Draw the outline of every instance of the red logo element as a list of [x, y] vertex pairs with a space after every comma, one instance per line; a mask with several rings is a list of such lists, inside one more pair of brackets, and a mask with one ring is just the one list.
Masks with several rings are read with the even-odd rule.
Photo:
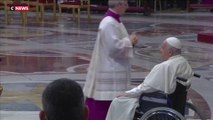
[[29, 6], [25, 5], [26, 6], [10, 6], [10, 10], [13, 11], [29, 11]]

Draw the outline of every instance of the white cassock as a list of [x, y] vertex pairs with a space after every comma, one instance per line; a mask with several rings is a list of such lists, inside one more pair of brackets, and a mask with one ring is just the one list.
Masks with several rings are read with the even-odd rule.
[[89, 67], [87, 76], [85, 84], [83, 90], [86, 97], [95, 99], [96, 100], [112, 100], [119, 94], [129, 89], [130, 83], [130, 58], [133, 57], [133, 51], [132, 44], [129, 38], [129, 36], [126, 30], [126, 29], [122, 23], [120, 23], [113, 18], [109, 16], [106, 16], [101, 22], [99, 26], [99, 29], [91, 61]]
[[[187, 83], [185, 84], [190, 84], [192, 75], [193, 75], [191, 67], [188, 63], [185, 58], [179, 55], [175, 55], [177, 56], [170, 57], [168, 60], [161, 63], [155, 66], [154, 67], [149, 74], [148, 74], [143, 83], [142, 83], [136, 87], [128, 91], [125, 92], [128, 93], [128, 97], [130, 97], [129, 101], [132, 101], [132, 98], [137, 98], [137, 100], [142, 93], [147, 93], [157, 91], [164, 91], [164, 93], [168, 94], [173, 93], [176, 87], [176, 77], [180, 77], [188, 79]], [[128, 102], [124, 105], [129, 107], [125, 108], [127, 109], [123, 109], [122, 113], [118, 112], [118, 113], [113, 110], [111, 109], [117, 109], [121, 106], [119, 102], [121, 101], [117, 99], [115, 103], [113, 99], [113, 101], [107, 114], [107, 116], [106, 120], [131, 120], [134, 118], [128, 119], [129, 115], [130, 116], [134, 116], [132, 114], [135, 112], [130, 112], [129, 110], [135, 111], [136, 106], [137, 106], [136, 102]], [[124, 116], [124, 118], [126, 117], [127, 119], [109, 119], [111, 118], [115, 118], [112, 116]]]

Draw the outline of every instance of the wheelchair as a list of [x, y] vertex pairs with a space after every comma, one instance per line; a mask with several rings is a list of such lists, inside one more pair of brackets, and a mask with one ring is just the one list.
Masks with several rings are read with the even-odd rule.
[[[188, 118], [184, 117], [185, 113], [188, 110], [192, 110], [199, 118], [197, 119], [206, 120], [205, 116], [203, 115], [197, 107], [187, 101], [187, 90], [188, 88], [177, 81], [177, 83], [175, 91], [171, 94], [167, 95], [162, 92], [145, 93], [140, 96], [139, 101], [139, 107], [136, 108], [136, 111], [133, 120], [185, 120]], [[181, 81], [186, 82], [187, 80], [183, 78], [177, 77], [177, 80]], [[196, 74], [193, 75], [196, 77], [200, 77], [200, 75]]]

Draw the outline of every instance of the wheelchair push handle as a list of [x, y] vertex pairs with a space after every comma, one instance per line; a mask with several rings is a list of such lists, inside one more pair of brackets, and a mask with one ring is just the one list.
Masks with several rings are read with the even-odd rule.
[[187, 80], [187, 79], [180, 77], [176, 77], [176, 79], [181, 81], [186, 82]]
[[[180, 77], [175, 78], [181, 81], [186, 82], [187, 80], [187, 79]], [[199, 78], [201, 77], [201, 75], [194, 73], [193, 76]]]
[[201, 77], [201, 75], [194, 73], [193, 76], [199, 78]]

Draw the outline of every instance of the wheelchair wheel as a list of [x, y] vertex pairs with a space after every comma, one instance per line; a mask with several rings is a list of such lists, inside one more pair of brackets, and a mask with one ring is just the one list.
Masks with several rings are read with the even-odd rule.
[[189, 115], [191, 111], [191, 113], [192, 113], [194, 117], [193, 118], [190, 116], [186, 116], [188, 115], [184, 116], [189, 119], [195, 119], [206, 120], [205, 116], [203, 114], [197, 107], [192, 104], [188, 102], [186, 102], [186, 114], [188, 112]]
[[186, 120], [181, 114], [173, 109], [166, 107], [159, 107], [151, 109], [150, 110], [143, 114], [143, 116], [138, 120]]

